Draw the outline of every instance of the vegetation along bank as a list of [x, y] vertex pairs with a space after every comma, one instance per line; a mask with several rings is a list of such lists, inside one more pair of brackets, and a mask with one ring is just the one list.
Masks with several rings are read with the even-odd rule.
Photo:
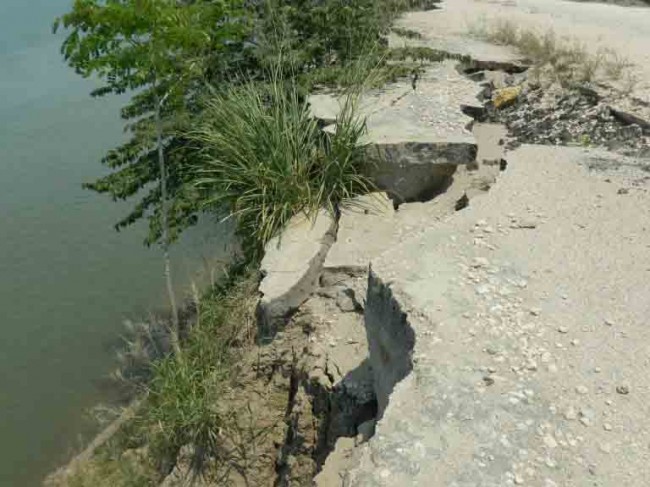
[[[190, 479], [214, 485], [302, 485], [320, 469], [337, 434], [327, 435], [326, 430], [351, 428], [343, 421], [333, 427], [331, 391], [315, 390], [304, 370], [322, 367], [285, 347], [263, 348], [257, 325], [259, 266], [265, 244], [282, 233], [288, 221], [299, 214], [312, 221], [322, 211], [336, 218], [348, 201], [374, 189], [368, 177], [363, 144], [365, 121], [356, 114], [357, 101], [364, 89], [406, 76], [415, 82], [423, 66], [446, 55], [429, 50], [389, 49], [386, 40], [392, 21], [405, 10], [434, 8], [436, 3], [407, 0], [270, 0], [265, 2], [193, 0], [76, 0], [69, 12], [55, 20], [54, 28], [66, 32], [62, 53], [68, 65], [83, 77], [98, 77], [103, 83], [91, 96], [130, 95], [121, 113], [129, 140], [107, 153], [101, 162], [109, 169], [108, 175], [84, 185], [113, 199], [133, 201], [132, 210], [114, 225], [119, 231], [144, 218], [148, 223], [145, 245], [161, 245], [164, 251], [163, 269], [169, 292], [170, 314], [133, 326], [116, 375], [133, 401], [117, 422], [68, 465], [49, 477], [48, 485], [103, 486], [181, 485]], [[175, 303], [168, 251], [182, 231], [195, 223], [201, 212], [235, 222], [240, 251], [215, 285], [186, 303]], [[323, 131], [323, 121], [313, 117], [306, 95], [336, 89], [346, 99], [334, 132]], [[312, 442], [297, 442], [295, 437], [296, 384], [304, 383], [323, 407], [311, 407]], [[349, 410], [371, 419], [376, 405], [371, 394]], [[309, 328], [322, 310], [312, 310], [301, 326]], [[351, 297], [338, 297], [338, 305], [356, 310]], [[339, 406], [356, 401], [339, 394]], [[291, 346], [308, 346], [299, 335]]]

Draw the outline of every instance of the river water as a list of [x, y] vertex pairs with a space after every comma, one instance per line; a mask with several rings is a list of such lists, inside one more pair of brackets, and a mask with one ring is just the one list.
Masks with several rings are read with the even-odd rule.
[[[113, 365], [114, 345], [125, 320], [166, 304], [160, 250], [142, 246], [146, 228], [140, 225], [117, 234], [111, 226], [127, 210], [128, 204], [114, 204], [107, 198], [82, 189], [80, 184], [105, 173], [99, 162], [104, 151], [123, 140], [118, 110], [124, 100], [113, 98], [94, 100], [88, 96], [94, 82], [80, 79], [62, 61], [58, 51], [62, 36], [51, 35], [52, 18], [68, 10], [71, 0], [0, 0], [0, 487], [29, 487], [39, 485], [44, 475], [80, 447], [82, 433], [87, 433], [89, 424], [83, 413], [105, 397], [101, 384]], [[207, 222], [190, 231], [173, 251], [179, 295], [191, 280], [201, 280], [225, 251], [225, 232], [213, 222]]]

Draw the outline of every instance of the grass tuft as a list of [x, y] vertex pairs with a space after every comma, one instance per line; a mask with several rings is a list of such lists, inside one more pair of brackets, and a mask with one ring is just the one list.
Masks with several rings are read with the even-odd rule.
[[183, 345], [183, 353], [181, 361], [173, 356], [154, 362], [152, 378], [147, 388], [148, 400], [138, 420], [140, 430], [147, 439], [150, 454], [163, 470], [166, 463], [173, 462], [182, 446], [191, 445], [192, 453], [189, 467], [192, 472], [201, 473], [207, 460], [224, 462], [231, 454], [223, 449], [222, 435], [232, 424], [232, 413], [219, 409], [219, 399], [224, 389], [228, 387], [236, 372], [236, 364], [244, 350], [252, 343], [256, 325], [255, 314], [258, 278], [257, 272], [245, 268], [227, 284], [215, 289], [199, 303], [199, 311], [197, 321]]
[[301, 95], [297, 83], [274, 76], [269, 84], [249, 83], [217, 92], [208, 100], [201, 126], [189, 136], [202, 148], [202, 163], [198, 169], [199, 177], [197, 184], [210, 195], [207, 204], [236, 220], [247, 251], [259, 255], [265, 243], [280, 232], [292, 216], [302, 213], [312, 217], [321, 207], [333, 212], [346, 200], [369, 190], [371, 185], [363, 175], [365, 160], [361, 138], [365, 131], [365, 122], [355, 116], [355, 105], [358, 93], [349, 93], [337, 123], [337, 131], [332, 134], [323, 132], [318, 123], [311, 115], [307, 99]]
[[510, 20], [500, 20], [491, 25], [476, 25], [470, 27], [470, 32], [475, 36], [488, 40], [497, 44], [515, 47], [523, 55], [535, 64], [537, 73], [543, 71], [549, 74], [557, 81], [564, 85], [578, 82], [592, 82], [599, 74], [611, 80], [618, 80], [622, 78], [625, 70], [631, 65], [626, 59], [614, 51], [607, 49], [602, 49], [595, 53], [590, 52], [583, 44], [569, 38], [559, 38], [552, 29], [542, 33], [533, 30], [520, 28], [516, 23]]

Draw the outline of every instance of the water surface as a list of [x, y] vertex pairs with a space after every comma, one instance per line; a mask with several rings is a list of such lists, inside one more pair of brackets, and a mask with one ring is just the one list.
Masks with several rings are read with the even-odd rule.
[[[142, 246], [146, 229], [141, 225], [117, 234], [111, 225], [128, 210], [128, 204], [120, 204], [81, 188], [81, 182], [92, 180], [106, 171], [98, 162], [105, 151], [123, 140], [119, 111], [123, 98], [92, 99], [87, 95], [95, 83], [78, 78], [62, 61], [58, 51], [62, 35], [53, 36], [50, 27], [53, 18], [67, 9], [71, 0], [0, 0], [0, 487], [27, 487], [39, 485], [42, 477], [80, 445], [79, 435], [87, 429], [82, 413], [104, 397], [99, 386], [113, 364], [113, 344], [125, 317], [133, 317], [165, 303], [160, 251]], [[208, 223], [189, 233], [174, 251], [179, 290], [184, 288], [205, 264], [222, 255], [224, 238], [218, 225]]]

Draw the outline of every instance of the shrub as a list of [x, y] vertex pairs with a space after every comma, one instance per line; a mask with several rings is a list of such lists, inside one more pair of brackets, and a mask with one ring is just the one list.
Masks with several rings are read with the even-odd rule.
[[336, 133], [324, 133], [316, 120], [311, 116], [307, 100], [301, 97], [295, 81], [282, 79], [277, 73], [269, 84], [251, 83], [217, 92], [208, 100], [201, 125], [190, 137], [201, 147], [202, 161], [198, 171], [197, 184], [209, 194], [207, 204], [237, 221], [239, 232], [250, 255], [259, 255], [264, 244], [281, 230], [292, 216], [302, 213], [312, 217], [321, 207], [333, 211], [347, 199], [368, 191], [369, 183], [362, 173], [364, 162], [364, 149], [360, 143], [366, 124], [354, 116], [355, 94], [349, 95], [338, 120]]

